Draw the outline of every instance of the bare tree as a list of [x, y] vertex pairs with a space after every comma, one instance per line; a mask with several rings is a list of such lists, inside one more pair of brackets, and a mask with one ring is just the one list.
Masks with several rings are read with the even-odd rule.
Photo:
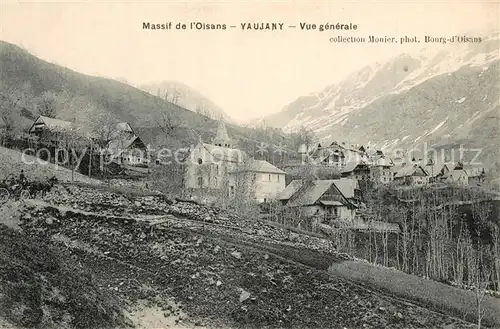
[[40, 115], [52, 118], [55, 118], [57, 113], [57, 94], [52, 91], [45, 91], [35, 99], [35, 105]]
[[156, 143], [159, 150], [155, 160], [157, 164], [150, 175], [151, 185], [155, 188], [170, 196], [183, 196], [184, 188], [185, 165], [183, 161], [183, 156], [187, 153], [188, 149], [182, 150], [177, 150], [174, 152], [169, 148], [165, 149], [169, 151], [167, 154], [163, 154], [163, 150], [160, 148], [170, 144], [175, 135], [180, 123], [169, 112], [163, 112], [155, 118], [156, 124], [162, 134], [158, 134]]
[[198, 104], [195, 111], [197, 113], [205, 116], [211, 119], [212, 119], [216, 120], [215, 116], [206, 108], [204, 104]]
[[481, 329], [482, 325], [482, 320], [484, 316], [484, 311], [482, 307], [483, 300], [484, 300], [491, 277], [491, 271], [489, 266], [484, 263], [483, 254], [483, 250], [477, 250], [478, 254], [476, 258], [475, 266], [477, 271], [476, 280], [475, 279], [474, 290], [476, 299], [477, 323], [477, 328]]
[[[81, 128], [80, 133], [93, 140], [93, 145], [99, 150], [101, 159], [100, 170], [106, 175], [109, 165], [115, 157], [119, 155], [122, 150], [120, 144], [115, 143], [123, 140], [122, 132], [117, 125], [118, 121], [114, 115], [102, 109], [96, 104], [83, 98], [74, 98], [69, 102], [70, 106], [78, 105], [78, 111], [72, 113], [74, 123]], [[113, 144], [119, 149], [111, 150], [110, 148], [111, 142], [116, 142]]]
[[162, 159], [154, 168], [151, 173], [149, 179], [153, 188], [162, 192], [171, 197], [184, 197], [185, 185], [184, 187], [185, 167], [183, 163], [175, 161], [174, 159]]
[[181, 94], [180, 93], [177, 89], [174, 89], [172, 96], [172, 100], [171, 101], [172, 103], [177, 105], [179, 102]]
[[155, 123], [162, 133], [161, 139], [158, 142], [161, 144], [168, 144], [174, 137], [178, 128], [181, 126], [180, 122], [171, 114], [165, 111], [160, 113], [156, 118]]
[[231, 172], [228, 178], [229, 192], [229, 202], [228, 207], [239, 213], [249, 216], [258, 215], [258, 206], [255, 193], [257, 188], [258, 181], [257, 178], [257, 173], [253, 169], [253, 159], [247, 158], [237, 165]]
[[21, 127], [21, 113], [22, 109], [27, 109], [32, 99], [32, 92], [29, 83], [24, 83], [21, 87], [9, 86], [0, 82], [0, 117], [4, 123], [6, 132], [9, 133], [20, 131]]
[[311, 149], [314, 144], [316, 143], [318, 139], [315, 133], [310, 129], [304, 126], [299, 127], [298, 135], [297, 148], [302, 145], [305, 145], [307, 151]]
[[89, 144], [90, 140], [84, 136], [75, 126], [73, 129], [69, 129], [64, 131], [64, 143], [67, 159], [71, 169], [71, 180], [74, 181], [74, 173], [78, 168]]

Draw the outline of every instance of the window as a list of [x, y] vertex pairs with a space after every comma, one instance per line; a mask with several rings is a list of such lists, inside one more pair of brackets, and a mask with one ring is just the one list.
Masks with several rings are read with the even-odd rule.
[[332, 207], [329, 209], [329, 213], [335, 217], [339, 216], [338, 215], [338, 208], [336, 207]]
[[198, 164], [200, 164], [200, 166], [203, 162], [204, 161], [200, 158], [198, 158]]
[[277, 175], [277, 182], [281, 181], [280, 180], [280, 175]]
[[219, 175], [220, 174], [219, 165], [217, 165], [216, 168], [217, 175]]
[[268, 180], [271, 181], [271, 174], [268, 175]]
[[198, 186], [201, 187], [203, 186], [203, 177], [199, 176], [201, 177], [198, 177]]

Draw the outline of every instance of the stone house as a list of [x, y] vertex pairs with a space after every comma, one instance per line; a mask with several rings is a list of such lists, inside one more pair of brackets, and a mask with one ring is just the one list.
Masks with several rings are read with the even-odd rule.
[[225, 126], [222, 122], [218, 126], [216, 134], [211, 144], [200, 142], [191, 150], [183, 160], [185, 167], [185, 175], [184, 184], [186, 189], [193, 190], [217, 191], [223, 193], [218, 195], [233, 198], [244, 193], [245, 197], [260, 202], [276, 199], [277, 195], [285, 189], [285, 177], [286, 173], [268, 162], [263, 160], [255, 160], [251, 158], [243, 151], [232, 147], [232, 143]]
[[390, 159], [383, 157], [381, 157], [376, 160], [375, 159], [369, 168], [370, 170], [370, 180], [374, 182], [383, 184], [387, 184], [393, 181], [393, 173], [392, 169], [394, 165]]
[[370, 167], [368, 163], [360, 162], [348, 162], [343, 168], [341, 172], [342, 177], [347, 178], [366, 181], [370, 179]]
[[409, 164], [403, 163], [401, 167], [397, 168], [394, 174], [394, 182], [401, 185], [405, 185], [422, 186], [428, 183], [429, 179], [428, 173], [426, 171], [421, 165], [417, 164]]
[[228, 172], [229, 184], [229, 196], [234, 197], [238, 190], [237, 185], [242, 183], [245, 184], [243, 190], [249, 192], [248, 197], [259, 202], [266, 202], [272, 200], [276, 200], [278, 195], [285, 189], [285, 172], [265, 160], [249, 160], [248, 162], [233, 169]]

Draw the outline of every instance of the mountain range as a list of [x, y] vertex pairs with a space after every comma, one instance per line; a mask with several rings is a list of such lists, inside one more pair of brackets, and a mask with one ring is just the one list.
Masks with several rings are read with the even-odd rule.
[[348, 76], [340, 82], [328, 86], [319, 92], [299, 97], [278, 112], [261, 119], [258, 123], [281, 128], [287, 133], [305, 127], [315, 131], [322, 142], [345, 141], [351, 143], [369, 145], [387, 150], [415, 148], [422, 150], [428, 148], [444, 149], [447, 154], [457, 159], [460, 145], [470, 150], [464, 156], [465, 161], [469, 161], [479, 152], [471, 150], [482, 149], [478, 156], [486, 166], [491, 166], [499, 160], [500, 86], [499, 33], [482, 38], [482, 43], [456, 44], [435, 50], [423, 49], [419, 52], [399, 55], [387, 61], [366, 66]]

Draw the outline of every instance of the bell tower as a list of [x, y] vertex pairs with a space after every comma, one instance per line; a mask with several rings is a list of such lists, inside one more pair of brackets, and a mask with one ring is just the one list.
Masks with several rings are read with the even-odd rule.
[[231, 148], [232, 146], [231, 140], [227, 132], [227, 130], [224, 123], [221, 121], [217, 129], [216, 135], [214, 139], [213, 140], [213, 144], [217, 146], [228, 148]]

